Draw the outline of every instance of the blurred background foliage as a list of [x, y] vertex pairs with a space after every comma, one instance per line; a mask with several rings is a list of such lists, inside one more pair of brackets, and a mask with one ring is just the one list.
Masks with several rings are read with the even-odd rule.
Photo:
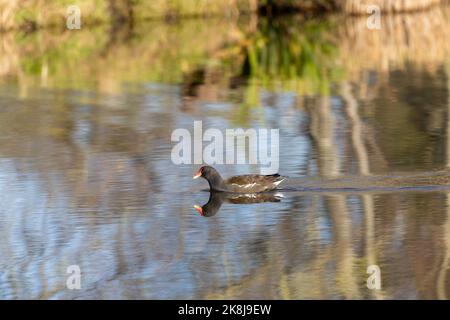
[[[194, 21], [185, 21], [181, 23], [165, 24], [150, 22], [141, 25], [131, 30], [127, 29], [112, 33], [107, 27], [101, 26], [84, 31], [67, 31], [62, 33], [52, 30], [44, 30], [38, 33], [24, 34], [8, 34], [3, 39], [6, 47], [13, 52], [3, 56], [4, 74], [13, 77], [24, 84], [43, 84], [54, 87], [65, 87], [86, 88], [96, 84], [109, 92], [124, 81], [178, 83], [199, 80], [188, 74], [207, 69], [220, 69], [221, 73], [231, 78], [242, 78], [257, 79], [260, 85], [270, 87], [280, 83], [287, 88], [303, 93], [327, 92], [329, 79], [338, 77], [341, 71], [335, 64], [338, 49], [330, 33], [331, 23], [323, 21], [297, 21], [293, 18], [286, 20], [278, 20], [260, 19], [258, 28], [253, 30], [247, 20], [233, 24], [231, 28], [228, 21], [219, 19], [211, 20], [211, 24], [199, 24]], [[290, 28], [289, 23], [295, 23], [297, 28]], [[298, 29], [298, 22], [302, 27]]]
[[[229, 17], [217, 16], [206, 19], [185, 19], [151, 20], [138, 23], [104, 23], [75, 30], [60, 28], [43, 28], [36, 32], [30, 29], [2, 33], [0, 52], [0, 83], [18, 85], [23, 97], [31, 87], [95, 90], [108, 93], [119, 94], [131, 84], [153, 83], [178, 84], [182, 86], [183, 108], [188, 110], [198, 101], [219, 101], [222, 92], [238, 87], [245, 88], [242, 95], [235, 99], [240, 108], [235, 120], [240, 124], [246, 123], [252, 115], [258, 115], [263, 90], [291, 92], [305, 98], [318, 95], [329, 96], [337, 89], [334, 84], [346, 81], [357, 81], [363, 75], [370, 84], [370, 72], [377, 72], [377, 77], [384, 80], [390, 70], [406, 70], [413, 60], [418, 73], [433, 74], [442, 69], [442, 61], [448, 59], [450, 33], [448, 7], [442, 5], [423, 14], [395, 15], [384, 17], [383, 26], [386, 32], [367, 32], [366, 17], [350, 17], [340, 14], [308, 16], [300, 15], [264, 16], [253, 14]], [[52, 2], [55, 10], [63, 8], [69, 1]], [[107, 6], [101, 9], [105, 1], [98, 0], [97, 12], [109, 10]], [[366, 84], [361, 84], [364, 96], [371, 95]], [[130, 1], [133, 6], [150, 5], [140, 1]], [[272, 5], [276, 2], [266, 1], [257, 5]], [[163, 2], [174, 7], [177, 1]], [[305, 102], [299, 101], [299, 109], [304, 107]], [[23, 2], [31, 7], [33, 1]], [[62, 19], [58, 25], [66, 25]], [[42, 15], [52, 12], [43, 10]], [[137, 10], [142, 14], [147, 10]], [[196, 1], [197, 6], [204, 2]], [[116, 6], [123, 2], [117, 1]]]
[[55, 0], [51, 1], [33, 0], [0, 0], [0, 30], [19, 28], [30, 30], [44, 26], [59, 26], [64, 25], [68, 6], [73, 5], [79, 6], [84, 24], [91, 24], [100, 22], [121, 23], [125, 22], [132, 23], [148, 19], [161, 18], [171, 19], [180, 17], [219, 16], [229, 17], [251, 12], [271, 15], [275, 13], [290, 11], [305, 12], [342, 12], [354, 14], [367, 14], [367, 5], [378, 5], [383, 11], [390, 12], [418, 10], [430, 7], [447, 0], [410, 0], [406, 1], [386, 0], [217, 0], [213, 1], [207, 0], [154, 0], [150, 1], [140, 0], [79, 0], [75, 3], [70, 0]]
[[265, 86], [272, 85], [278, 81], [284, 85], [285, 89], [292, 90], [301, 94], [329, 93], [329, 79], [337, 80], [342, 70], [336, 64], [337, 51], [336, 40], [329, 31], [333, 29], [334, 20], [315, 20], [299, 21], [293, 18], [275, 20], [267, 19], [262, 20], [259, 30], [251, 39], [247, 48], [244, 66], [244, 73], [252, 78], [257, 78]]

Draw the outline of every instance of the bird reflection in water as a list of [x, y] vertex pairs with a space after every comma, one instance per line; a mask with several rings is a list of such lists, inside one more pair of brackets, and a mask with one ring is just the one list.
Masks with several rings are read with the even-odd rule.
[[224, 192], [216, 192], [212, 191], [209, 198], [208, 202], [202, 206], [194, 205], [194, 207], [202, 217], [211, 217], [215, 215], [220, 209], [223, 203], [225, 202], [233, 204], [251, 204], [267, 202], [280, 202], [283, 197], [283, 194], [279, 192], [263, 193], [236, 194]]

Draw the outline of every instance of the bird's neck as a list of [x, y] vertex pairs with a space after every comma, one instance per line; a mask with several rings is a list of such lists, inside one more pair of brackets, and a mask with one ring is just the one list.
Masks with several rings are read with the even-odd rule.
[[227, 188], [224, 181], [220, 175], [218, 174], [216, 174], [208, 179], [208, 181], [211, 190], [222, 191], [226, 191]]

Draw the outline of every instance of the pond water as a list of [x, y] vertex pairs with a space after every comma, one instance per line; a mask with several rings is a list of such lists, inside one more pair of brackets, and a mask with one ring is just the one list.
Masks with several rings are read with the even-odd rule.
[[[438, 8], [432, 12], [386, 18], [380, 30], [368, 30], [362, 18], [325, 17], [315, 21], [293, 16], [271, 21], [246, 16], [236, 21], [190, 20], [175, 23], [149, 22], [130, 29], [84, 28], [79, 31], [41, 30], [31, 34], [7, 33], [2, 37], [0, 72], [0, 298], [61, 299], [191, 299], [240, 298], [251, 299], [450, 299], [450, 91], [449, 8]], [[200, 216], [192, 205], [204, 205], [210, 197], [205, 180], [191, 180], [199, 165], [175, 165], [171, 160], [171, 132], [179, 127], [192, 131], [195, 120], [203, 120], [203, 128], [280, 128], [279, 172], [289, 177], [280, 199], [244, 205], [228, 198], [212, 216]], [[216, 165], [224, 176], [261, 172], [259, 165]], [[81, 272], [81, 290], [67, 289], [68, 266], [79, 265]], [[381, 290], [367, 288], [368, 266], [378, 265], [381, 273]]]

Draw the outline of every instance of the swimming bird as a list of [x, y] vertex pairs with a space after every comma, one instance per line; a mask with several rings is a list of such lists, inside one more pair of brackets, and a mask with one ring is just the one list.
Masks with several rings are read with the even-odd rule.
[[234, 176], [225, 180], [221, 177], [217, 170], [210, 166], [202, 166], [193, 177], [193, 179], [201, 177], [208, 181], [211, 191], [217, 191], [237, 193], [257, 193], [269, 191], [276, 189], [281, 182], [286, 178], [278, 174], [268, 175], [261, 175], [253, 174]]

